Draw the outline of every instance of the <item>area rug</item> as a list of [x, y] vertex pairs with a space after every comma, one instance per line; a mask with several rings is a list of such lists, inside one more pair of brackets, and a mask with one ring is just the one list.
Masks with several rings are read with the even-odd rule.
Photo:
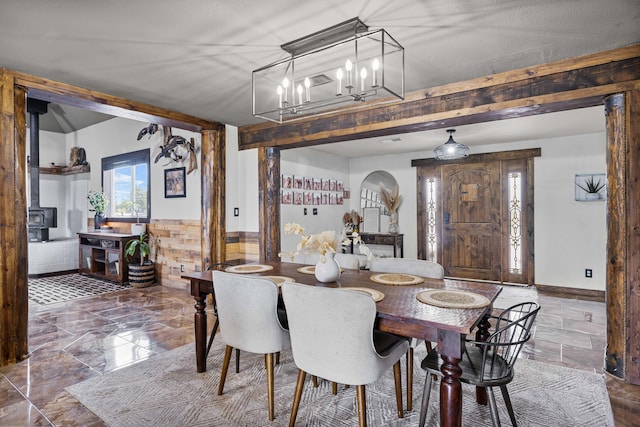
[[117, 291], [130, 288], [128, 285], [122, 285], [74, 273], [56, 276], [51, 276], [39, 278], [30, 278], [28, 281], [28, 298], [36, 303], [44, 305], [50, 304]]
[[[241, 370], [238, 375], [230, 369], [222, 396], [217, 395], [223, 352], [223, 345], [217, 339], [207, 361], [208, 372], [196, 374], [194, 345], [190, 344], [162, 354], [135, 365], [94, 378], [67, 388], [70, 393], [111, 427], [126, 426], [288, 426], [297, 373], [290, 351], [281, 353], [281, 363], [275, 368], [275, 421], [268, 421], [264, 356], [241, 352]], [[614, 422], [603, 376], [528, 360], [520, 360], [517, 365], [516, 379], [508, 386], [519, 426], [613, 426]], [[330, 382], [320, 381], [319, 388], [314, 388], [307, 377], [296, 425], [303, 426], [358, 426], [355, 387], [346, 388], [339, 386], [337, 395], [332, 395]], [[418, 422], [424, 375], [420, 370], [419, 359], [424, 356], [424, 345], [416, 349], [416, 368], [413, 410], [405, 412], [405, 419], [397, 419], [392, 370], [366, 389], [368, 426], [416, 426]], [[463, 385], [463, 426], [491, 426], [489, 408], [475, 404], [474, 388]], [[435, 382], [427, 418], [427, 426], [437, 426], [439, 417], [439, 382]], [[507, 425], [511, 425], [499, 390], [496, 394], [501, 420]]]

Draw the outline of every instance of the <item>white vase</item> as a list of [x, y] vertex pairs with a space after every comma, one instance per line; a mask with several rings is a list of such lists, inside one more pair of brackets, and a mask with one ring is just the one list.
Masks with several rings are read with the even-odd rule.
[[390, 214], [390, 221], [388, 227], [388, 233], [395, 234], [399, 233], [398, 232], [398, 216], [397, 212], [394, 212]]
[[134, 235], [139, 235], [146, 232], [146, 224], [144, 223], [132, 223], [131, 226], [131, 234]]
[[326, 253], [324, 262], [321, 260], [316, 264], [315, 269], [315, 276], [318, 281], [323, 283], [334, 282], [338, 280], [341, 274], [340, 267], [334, 258], [335, 254], [333, 253]]

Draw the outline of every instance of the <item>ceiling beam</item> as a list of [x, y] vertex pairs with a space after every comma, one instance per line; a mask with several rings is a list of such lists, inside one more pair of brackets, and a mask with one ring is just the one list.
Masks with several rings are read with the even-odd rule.
[[239, 127], [239, 148], [276, 147], [283, 149], [316, 145], [370, 137], [415, 132], [463, 125], [601, 105], [604, 97], [617, 92], [640, 88], [640, 44], [628, 47], [561, 61], [414, 92], [408, 95], [404, 101], [380, 106], [365, 103], [362, 109], [315, 116], [284, 124], [264, 123]]

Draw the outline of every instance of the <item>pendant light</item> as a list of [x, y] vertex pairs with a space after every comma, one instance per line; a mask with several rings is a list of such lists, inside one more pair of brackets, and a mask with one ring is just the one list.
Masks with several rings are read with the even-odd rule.
[[453, 134], [455, 131], [455, 129], [449, 129], [446, 131], [450, 134], [447, 142], [441, 145], [434, 150], [435, 158], [438, 160], [452, 160], [464, 158], [468, 156], [470, 151], [469, 147], [463, 144], [456, 142], [453, 138]]

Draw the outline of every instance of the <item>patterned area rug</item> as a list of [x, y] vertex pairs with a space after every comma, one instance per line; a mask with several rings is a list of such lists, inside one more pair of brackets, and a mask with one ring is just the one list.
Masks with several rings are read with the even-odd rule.
[[55, 303], [122, 290], [130, 287], [128, 286], [102, 280], [95, 278], [74, 273], [56, 276], [52, 276], [39, 278], [33, 278], [28, 280], [28, 296], [30, 300], [43, 305]]
[[[190, 344], [129, 367], [68, 387], [68, 391], [110, 426], [288, 426], [297, 373], [290, 351], [283, 352], [275, 373], [275, 421], [268, 421], [264, 356], [241, 352], [241, 370], [238, 375], [230, 368], [223, 396], [216, 395], [224, 350], [220, 340], [216, 340], [207, 361], [208, 372], [196, 374], [194, 345]], [[518, 362], [516, 379], [508, 386], [519, 426], [614, 426], [613, 418], [603, 376], [522, 359]], [[358, 426], [355, 387], [345, 388], [339, 385], [337, 396], [332, 395], [330, 382], [320, 381], [319, 388], [313, 388], [308, 375], [296, 424], [302, 426]], [[420, 370], [419, 359], [425, 355], [424, 346], [419, 346], [416, 355], [413, 411], [405, 412], [405, 419], [398, 419], [396, 413], [392, 370], [366, 389], [368, 424], [372, 426], [416, 426], [418, 422], [424, 375]], [[475, 404], [474, 388], [463, 385], [463, 426], [491, 426], [489, 408]], [[427, 426], [439, 425], [439, 392], [432, 390]], [[502, 422], [511, 425], [501, 395], [497, 390], [496, 396]], [[406, 403], [406, 389], [403, 384], [403, 398]]]

